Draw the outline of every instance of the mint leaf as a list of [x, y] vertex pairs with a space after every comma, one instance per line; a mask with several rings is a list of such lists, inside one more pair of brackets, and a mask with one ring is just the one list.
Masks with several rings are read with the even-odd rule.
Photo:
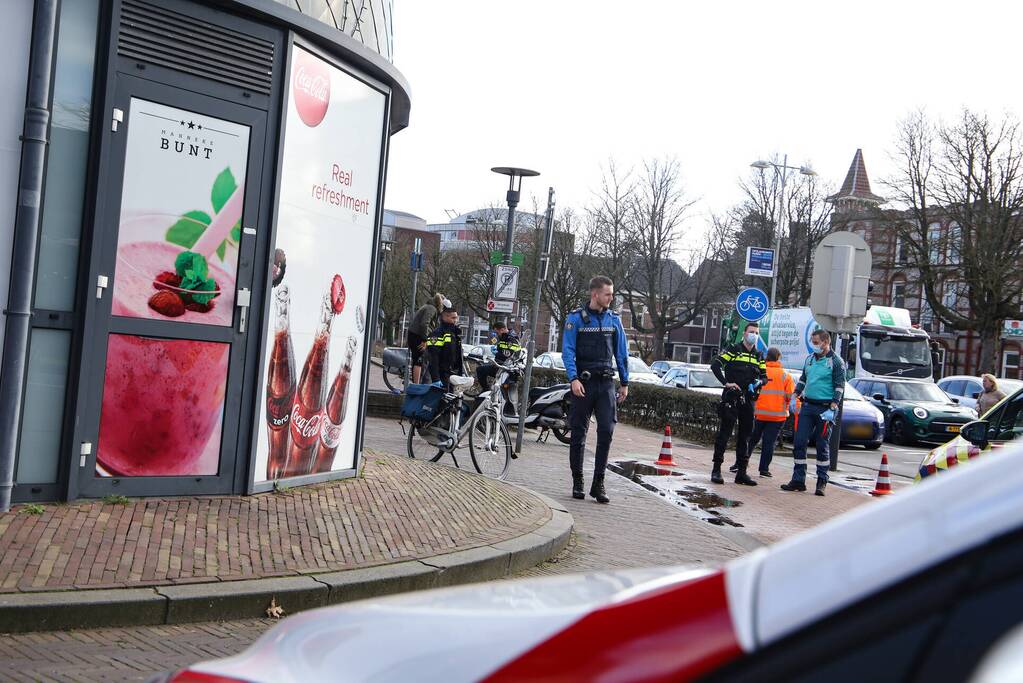
[[[212, 278], [208, 278], [196, 284], [192, 289], [191, 297], [196, 303], [204, 305], [210, 302], [215, 297], [216, 283]], [[200, 294], [201, 291], [208, 292], [212, 292], [209, 294]]]
[[188, 248], [192, 247], [211, 222], [211, 217], [203, 211], [189, 211], [182, 215], [167, 231], [165, 239], [169, 242]]
[[215, 212], [220, 212], [223, 207], [237, 188], [237, 183], [229, 167], [218, 175], [213, 185], [211, 192], [211, 202]]
[[217, 247], [216, 253], [218, 257], [222, 262], [225, 260], [227, 244], [227, 240], [225, 240]]
[[[205, 257], [200, 254], [186, 250], [177, 256], [175, 262], [175, 270], [178, 275], [184, 279], [204, 280], [208, 275], [208, 265]], [[183, 284], [182, 287], [187, 288]]]
[[241, 224], [240, 219], [232, 229], [230, 233], [230, 239], [236, 243], [240, 242], [241, 234]]

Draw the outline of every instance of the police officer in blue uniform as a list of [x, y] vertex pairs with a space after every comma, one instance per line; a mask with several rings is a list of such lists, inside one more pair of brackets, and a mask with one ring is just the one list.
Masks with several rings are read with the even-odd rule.
[[[626, 336], [619, 316], [609, 309], [614, 296], [613, 281], [605, 276], [596, 276], [589, 282], [590, 298], [589, 304], [570, 313], [566, 320], [563, 338], [562, 357], [571, 386], [569, 425], [571, 429], [570, 464], [573, 482], [572, 496], [577, 499], [584, 499], [583, 460], [584, 448], [591, 415], [595, 414], [597, 422], [597, 437], [594, 472], [589, 494], [600, 503], [609, 503], [604, 486], [604, 475], [615, 424], [617, 420], [616, 404], [626, 399], [628, 392], [628, 349]], [[617, 366], [620, 379], [620, 387], [616, 395], [612, 359]]]

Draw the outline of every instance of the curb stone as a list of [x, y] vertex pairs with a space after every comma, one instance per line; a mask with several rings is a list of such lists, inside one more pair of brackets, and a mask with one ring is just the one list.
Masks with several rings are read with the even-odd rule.
[[485, 546], [417, 559], [365, 568], [299, 576], [158, 586], [147, 588], [101, 589], [0, 594], [0, 633], [169, 624], [267, 617], [266, 610], [274, 599], [287, 615], [310, 608], [410, 591], [499, 579], [536, 565], [560, 553], [568, 544], [574, 522], [562, 505], [545, 496], [529, 491], [551, 509], [551, 517], [544, 525], [521, 536]]

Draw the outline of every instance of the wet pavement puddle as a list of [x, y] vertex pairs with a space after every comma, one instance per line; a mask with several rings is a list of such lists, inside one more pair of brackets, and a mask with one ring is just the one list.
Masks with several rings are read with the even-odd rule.
[[685, 479], [685, 474], [666, 468], [630, 460], [609, 462], [608, 466], [609, 470], [638, 484], [647, 490], [657, 494], [699, 519], [714, 525], [740, 527], [744, 526], [723, 514], [719, 508], [729, 509], [741, 506], [742, 502], [727, 499], [698, 486], [688, 485], [678, 488], [680, 481]]

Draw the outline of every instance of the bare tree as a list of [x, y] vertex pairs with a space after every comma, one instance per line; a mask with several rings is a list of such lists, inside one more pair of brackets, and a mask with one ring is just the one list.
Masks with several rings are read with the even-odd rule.
[[384, 342], [388, 345], [394, 345], [398, 338], [401, 319], [408, 311], [415, 311], [414, 303], [410, 308], [411, 288], [411, 276], [410, 259], [411, 247], [408, 240], [395, 242], [394, 249], [384, 258], [380, 296], [380, 308], [383, 318], [383, 332]]
[[894, 157], [900, 169], [884, 183], [905, 211], [887, 211], [882, 214], [902, 242], [903, 252], [935, 317], [953, 329], [976, 332], [981, 340], [980, 372], [992, 372], [997, 364], [998, 340], [1004, 319], [1021, 317], [1020, 295], [1023, 246], [1023, 150], [1019, 121], [1010, 115], [994, 122], [986, 115], [965, 109], [954, 123], [932, 123], [923, 112], [914, 113], [899, 124]]
[[600, 189], [594, 193], [593, 203], [589, 209], [592, 256], [599, 257], [604, 273], [616, 283], [623, 282], [628, 278], [633, 256], [635, 252], [631, 223], [634, 212], [634, 195], [636, 186], [631, 169], [623, 172], [617, 168], [616, 162], [612, 158], [603, 170]]
[[592, 274], [592, 259], [588, 256], [592, 251], [592, 232], [583, 230], [579, 219], [571, 208], [561, 211], [560, 225], [553, 238], [547, 279], [544, 284], [543, 297], [559, 329], [563, 328], [569, 313], [576, 308], [586, 303], [588, 292], [588, 282]]
[[654, 357], [663, 358], [666, 339], [671, 330], [688, 324], [704, 311], [708, 303], [712, 280], [693, 277], [700, 263], [709, 256], [709, 249], [689, 249], [688, 272], [674, 260], [680, 241], [687, 235], [683, 225], [688, 212], [695, 203], [685, 192], [682, 184], [679, 161], [673, 158], [644, 161], [642, 176], [637, 180], [628, 218], [632, 244], [630, 268], [620, 289], [631, 313], [633, 328], [639, 332], [653, 335], [652, 348]]
[[[762, 283], [743, 273], [747, 247], [773, 247], [777, 243], [780, 190], [780, 174], [751, 169], [748, 178], [739, 181], [738, 185], [744, 196], [742, 201], [725, 213], [712, 216], [711, 232], [714, 260], [724, 265], [723, 278], [735, 292], [743, 286], [754, 284], [770, 288], [770, 278], [764, 278]], [[825, 201], [830, 189], [816, 177], [801, 175], [789, 179], [785, 189], [786, 230], [782, 237], [778, 263], [778, 280], [774, 305], [805, 305], [808, 300], [813, 254], [817, 246], [830, 229], [831, 206]]]

